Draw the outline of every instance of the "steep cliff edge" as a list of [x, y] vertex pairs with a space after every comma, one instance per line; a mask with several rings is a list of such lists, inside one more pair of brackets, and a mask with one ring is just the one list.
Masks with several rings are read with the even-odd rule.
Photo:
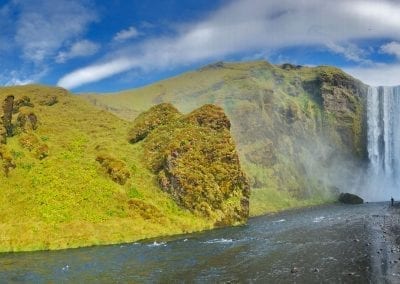
[[290, 64], [272, 65], [266, 62], [232, 63], [224, 63], [220, 62], [143, 88], [104, 96], [92, 95], [85, 96], [91, 103], [114, 113], [126, 119], [132, 120], [142, 111], [160, 102], [170, 102], [183, 112], [188, 112], [204, 104], [211, 103], [222, 107], [232, 124], [231, 130], [238, 147], [239, 155], [243, 166], [250, 179], [251, 190], [250, 207], [251, 214], [255, 215], [286, 208], [321, 203], [334, 199], [335, 194], [344, 187], [352, 186], [356, 179], [352, 174], [366, 157], [366, 147], [365, 104], [364, 95], [367, 91], [367, 86], [336, 68], [327, 66], [315, 67], [294, 66]]

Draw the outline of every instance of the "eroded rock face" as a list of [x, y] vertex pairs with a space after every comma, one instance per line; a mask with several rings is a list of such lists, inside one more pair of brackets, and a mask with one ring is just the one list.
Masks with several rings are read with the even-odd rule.
[[221, 108], [213, 105], [206, 105], [185, 116], [181, 115], [153, 129], [144, 140], [145, 156], [151, 170], [157, 174], [160, 186], [167, 193], [181, 206], [197, 214], [214, 220], [217, 226], [231, 225], [244, 222], [247, 218], [249, 213], [249, 182], [241, 168], [233, 140], [229, 132], [230, 122]]
[[33, 102], [32, 104], [29, 97], [25, 96], [19, 99], [15, 100], [13, 108], [13, 113], [15, 114], [19, 112], [21, 107], [34, 107], [34, 106]]
[[314, 94], [317, 100], [319, 100], [325, 112], [333, 115], [337, 121], [336, 126], [336, 130], [340, 137], [343, 144], [357, 155], [362, 157], [366, 155], [366, 136], [365, 113], [365, 96], [367, 92], [367, 86], [359, 81], [340, 71], [330, 73], [328, 72], [322, 72], [314, 82], [305, 82], [304, 88], [308, 91]]
[[3, 102], [2, 107], [2, 113], [1, 118], [3, 125], [4, 129], [5, 128], [7, 136], [12, 136], [12, 119], [14, 100], [14, 96], [10, 95], [11, 96], [7, 96]]
[[29, 107], [21, 107], [17, 118], [17, 127], [19, 127], [22, 131], [26, 132], [32, 130], [36, 130], [37, 126], [38, 119], [33, 110], [33, 108]]

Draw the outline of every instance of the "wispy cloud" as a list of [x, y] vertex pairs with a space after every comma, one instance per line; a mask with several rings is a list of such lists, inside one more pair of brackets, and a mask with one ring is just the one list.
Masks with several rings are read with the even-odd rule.
[[400, 3], [388, 0], [352, 1], [339, 0], [334, 2], [321, 0], [296, 1], [288, 0], [276, 1], [254, 0], [238, 0], [229, 3], [200, 22], [183, 24], [172, 36], [148, 39], [108, 54], [104, 59], [92, 65], [81, 68], [64, 76], [59, 80], [58, 84], [67, 88], [75, 88], [84, 84], [97, 81], [131, 69], [141, 69], [146, 71], [176, 67], [206, 60], [221, 59], [227, 56], [243, 52], [258, 50], [267, 50], [295, 46], [324, 46], [328, 49], [343, 54], [349, 60], [360, 62], [369, 62], [365, 57], [367, 53], [357, 46], [354, 42], [364, 39], [372, 39], [385, 38], [400, 39], [400, 18], [395, 15], [400, 15]]
[[99, 50], [100, 46], [97, 44], [91, 41], [87, 40], [82, 40], [75, 43], [66, 51], [60, 51], [57, 56], [55, 60], [58, 63], [64, 63], [69, 60], [73, 58], [90, 56], [94, 54]]
[[396, 63], [392, 64], [374, 64], [370, 66], [357, 67], [349, 68], [344, 68], [344, 71], [350, 74], [356, 78], [369, 85], [374, 86], [391, 86], [400, 85], [399, 75], [400, 73], [400, 63]]
[[21, 48], [25, 59], [38, 63], [51, 56], [68, 41], [81, 35], [85, 30], [88, 24], [96, 20], [97, 16], [95, 12], [83, 5], [81, 1], [73, 0], [69, 1], [65, 0], [60, 0], [56, 1], [50, 0], [42, 0], [38, 1], [32, 0], [14, 0], [15, 9], [20, 11], [16, 24], [15, 41]]
[[139, 36], [139, 32], [138, 31], [135, 27], [132, 26], [128, 28], [120, 31], [114, 36], [113, 40], [116, 41], [120, 41], [118, 42], [124, 41], [126, 40], [135, 38]]
[[400, 58], [400, 43], [398, 42], [392, 41], [392, 42], [382, 45], [380, 49], [381, 52], [384, 53], [396, 56], [399, 60]]

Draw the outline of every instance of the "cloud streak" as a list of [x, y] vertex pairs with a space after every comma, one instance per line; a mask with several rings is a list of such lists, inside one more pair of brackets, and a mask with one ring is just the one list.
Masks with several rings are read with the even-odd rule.
[[129, 45], [115, 51], [102, 60], [98, 62], [71, 72], [59, 80], [58, 85], [71, 89], [115, 75], [133, 69], [140, 69], [146, 72], [180, 66], [208, 60], [219, 59], [239, 53], [297, 46], [321, 46], [336, 53], [342, 54], [349, 60], [365, 63], [369, 63], [366, 52], [353, 43], [358, 40], [388, 38], [395, 40], [400, 39], [400, 18], [395, 15], [400, 15], [400, 4], [393, 1], [347, 1], [343, 0], [333, 1], [316, 0], [298, 1], [287, 0], [277, 1], [253, 0], [238, 0], [229, 3], [199, 22], [181, 25], [172, 36], [147, 39], [138, 44]]
[[120, 41], [118, 42], [124, 41], [126, 40], [135, 38], [139, 36], [139, 32], [138, 31], [135, 27], [132, 26], [127, 29], [119, 31], [114, 37], [113, 40], [116, 41]]

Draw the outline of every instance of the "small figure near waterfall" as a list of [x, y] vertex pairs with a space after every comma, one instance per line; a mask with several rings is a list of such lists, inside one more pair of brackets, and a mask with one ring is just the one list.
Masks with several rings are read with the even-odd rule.
[[391, 206], [394, 206], [394, 200], [392, 196], [391, 199]]

